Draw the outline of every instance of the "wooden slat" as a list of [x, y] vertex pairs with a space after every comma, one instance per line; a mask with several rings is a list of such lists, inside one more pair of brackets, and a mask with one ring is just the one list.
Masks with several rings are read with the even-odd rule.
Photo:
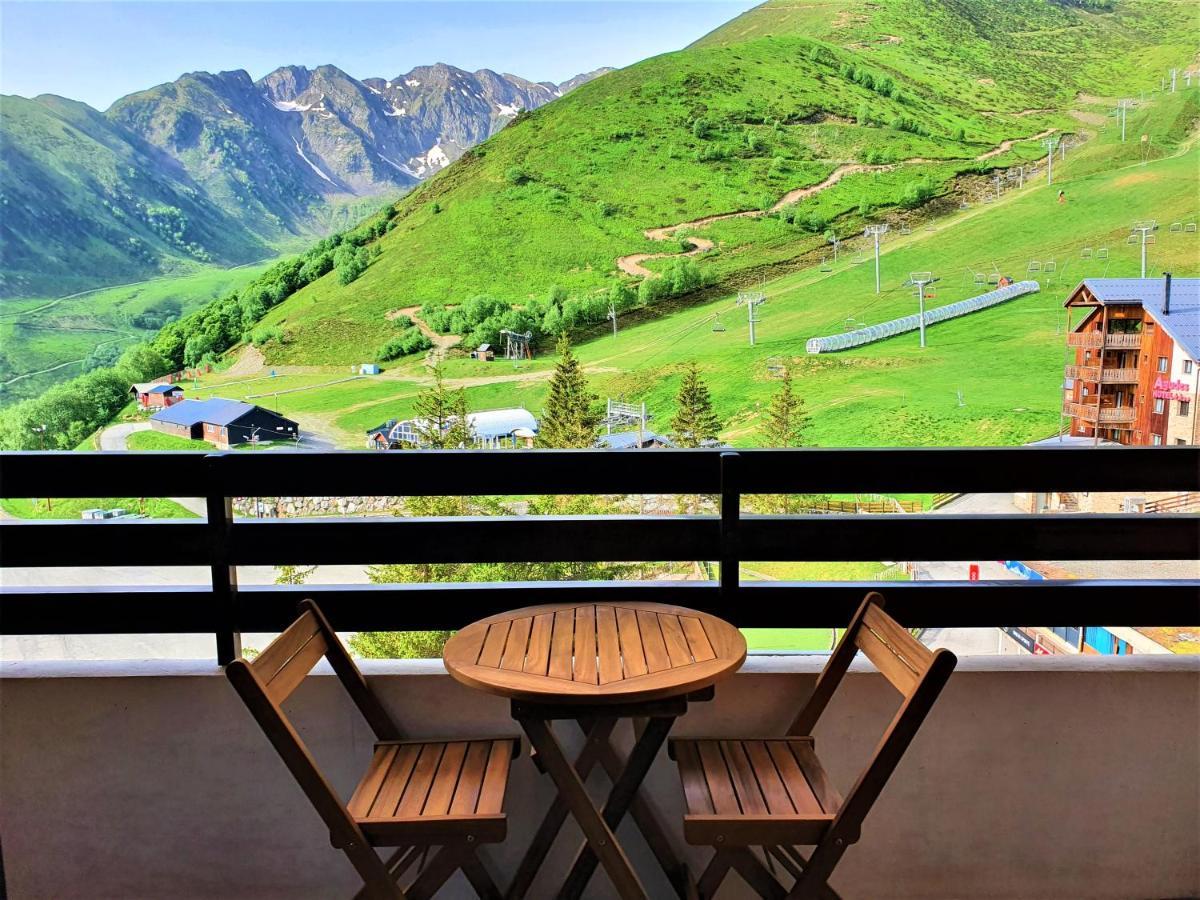
[[678, 762], [681, 779], [689, 814], [712, 814], [714, 809], [703, 767], [699, 758], [695, 743], [690, 741], [681, 741], [676, 744], [674, 751]]
[[492, 742], [476, 810], [477, 815], [499, 814], [501, 811], [513, 749], [513, 742], [509, 740], [498, 740]]
[[827, 814], [835, 815], [842, 805], [841, 795], [829, 780], [813, 749], [812, 743], [807, 742], [789, 742], [789, 748], [799, 763], [804, 775], [823, 811]]
[[868, 627], [864, 624], [855, 634], [854, 643], [870, 660], [875, 667], [883, 674], [896, 690], [907, 696], [920, 681], [917, 674], [904, 659], [899, 656]]
[[554, 614], [554, 625], [551, 643], [549, 666], [549, 677], [571, 680], [573, 671], [572, 657], [574, 646], [574, 627], [575, 623], [573, 609], [559, 609]]
[[598, 684], [597, 662], [595, 606], [581, 606], [576, 609], [574, 641], [574, 663], [573, 680], [581, 683]]
[[362, 814], [362, 818], [387, 818], [393, 816], [407, 786], [422, 745], [400, 745], [373, 805]]
[[524, 665], [524, 672], [542, 675], [547, 673], [549, 664], [550, 648], [554, 617], [552, 613], [544, 613], [534, 617], [528, 648]]
[[766, 804], [744, 749], [740, 741], [721, 741], [721, 751], [726, 761], [742, 812], [749, 815], [759, 815], [769, 813]]
[[597, 633], [598, 674], [600, 684], [607, 684], [621, 680], [622, 674], [620, 642], [615, 612], [611, 606], [604, 605], [596, 607]]
[[716, 654], [700, 619], [693, 616], [680, 616], [680, 621], [689, 646], [690, 651], [695, 661], [700, 662], [714, 659]]
[[403, 817], [414, 817], [419, 815], [424, 807], [434, 779], [445, 745], [441, 744], [429, 744], [420, 748], [416, 763], [396, 809], [396, 815]]
[[656, 613], [639, 609], [637, 615], [642, 645], [645, 655], [648, 671], [654, 673], [671, 668], [670, 660]]
[[471, 815], [475, 813], [492, 743], [485, 741], [473, 741], [469, 744], [449, 812], [453, 815]]
[[769, 812], [773, 814], [790, 815], [796, 812], [770, 754], [763, 741], [743, 741], [743, 745]]
[[250, 662], [251, 667], [263, 683], [269, 683], [283, 667], [308, 641], [311, 637], [319, 631], [319, 624], [312, 612], [305, 612], [291, 624]]
[[323, 634], [316, 633], [293, 655], [266, 685], [267, 695], [277, 704], [285, 701], [327, 651], [327, 645]]
[[501, 669], [509, 671], [522, 671], [532, 626], [532, 619], [528, 617], [523, 617], [514, 620], [508, 634], [504, 652], [500, 664]]
[[506, 620], [489, 625], [482, 645], [478, 661], [479, 665], [498, 669], [507, 641], [508, 633], [511, 627], [511, 621]]
[[933, 653], [919, 641], [906, 629], [894, 620], [880, 607], [873, 605], [866, 610], [864, 621], [868, 627], [915, 671], [918, 677], [925, 673], [933, 659]]
[[798, 815], [820, 815], [823, 810], [810, 785], [796, 759], [790, 751], [788, 744], [793, 742], [773, 740], [765, 743], [791, 801]]
[[729, 771], [719, 745], [716, 741], [700, 741], [695, 744], [703, 769], [715, 813], [719, 815], [736, 816], [741, 812], [732, 783]]
[[451, 802], [457, 787], [468, 744], [460, 741], [447, 743], [434, 776], [432, 785], [424, 807], [421, 811], [422, 815], [441, 816], [448, 814]]
[[625, 677], [630, 678], [647, 674], [648, 670], [637, 617], [635, 610], [623, 607], [616, 610], [616, 615]]
[[399, 749], [396, 745], [377, 748], [367, 771], [354, 792], [347, 806], [351, 815], [357, 817], [365, 817], [369, 812], [377, 797]]
[[690, 665], [692, 661], [691, 654], [680, 620], [679, 616], [671, 614], [659, 614], [658, 619], [665, 643], [668, 656], [672, 667]]

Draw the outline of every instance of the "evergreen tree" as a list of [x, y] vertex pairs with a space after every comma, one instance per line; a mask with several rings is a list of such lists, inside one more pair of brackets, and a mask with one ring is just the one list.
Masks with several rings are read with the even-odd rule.
[[690, 363], [685, 371], [676, 400], [678, 409], [671, 422], [676, 444], [687, 449], [699, 447], [706, 441], [717, 439], [721, 424], [714, 412], [708, 388], [700, 376], [696, 363]]
[[452, 449], [469, 446], [472, 440], [471, 428], [467, 418], [466, 392], [461, 388], [455, 391], [446, 386], [441, 366], [437, 365], [433, 367], [434, 384], [419, 394], [414, 403], [414, 430], [418, 437], [418, 447], [430, 449]]
[[584, 449], [594, 447], [600, 418], [591, 406], [599, 397], [589, 391], [586, 377], [571, 349], [569, 338], [564, 334], [556, 347], [560, 357], [550, 382], [549, 394], [540, 425], [537, 443], [539, 447], [567, 449], [571, 448]]
[[[787, 366], [783, 382], [772, 397], [766, 412], [766, 420], [762, 431], [764, 447], [791, 448], [803, 446], [808, 419], [804, 412], [804, 401], [795, 394], [792, 368]], [[800, 499], [789, 494], [774, 495], [759, 495], [750, 499], [749, 506], [759, 512], [788, 514], [798, 505], [802, 506]]]

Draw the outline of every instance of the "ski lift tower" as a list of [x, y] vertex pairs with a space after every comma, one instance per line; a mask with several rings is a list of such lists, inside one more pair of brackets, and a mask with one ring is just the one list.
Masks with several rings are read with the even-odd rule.
[[767, 300], [765, 293], [760, 291], [744, 291], [738, 293], [737, 306], [746, 306], [748, 311], [749, 337], [749, 343], [752, 348], [755, 344], [755, 326], [759, 321], [756, 317], [756, 307]]
[[866, 226], [864, 233], [867, 237], [873, 238], [874, 242], [875, 272], [875, 290], [876, 294], [880, 294], [880, 269], [879, 258], [880, 242], [881, 236], [887, 232], [890, 227], [885, 223], [883, 224], [874, 224]]
[[1141, 277], [1146, 278], [1146, 248], [1149, 243], [1154, 243], [1154, 233], [1158, 227], [1156, 220], [1147, 220], [1139, 222], [1135, 222], [1131, 229], [1130, 240], [1134, 241], [1140, 238], [1141, 248]]
[[609, 309], [606, 317], [612, 322], [613, 332], [613, 338], [617, 337], [617, 315], [614, 303], [610, 303]]
[[1057, 147], [1060, 138], [1054, 136], [1046, 138], [1042, 141], [1043, 145], [1047, 150], [1047, 184], [1052, 184], [1053, 180], [1052, 175], [1054, 151]]
[[931, 272], [915, 272], [910, 274], [910, 282], [918, 288], [919, 302], [919, 318], [920, 346], [923, 350], [926, 346], [925, 323], [925, 286], [935, 280]]
[[531, 346], [532, 332], [520, 333], [503, 328], [500, 333], [505, 339], [505, 358], [511, 360], [532, 359]]

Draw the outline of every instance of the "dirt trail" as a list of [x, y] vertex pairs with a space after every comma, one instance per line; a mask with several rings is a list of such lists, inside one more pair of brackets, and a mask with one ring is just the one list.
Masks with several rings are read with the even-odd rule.
[[[920, 164], [940, 161], [917, 157], [896, 164], [878, 165], [845, 162], [819, 183], [790, 191], [767, 210], [748, 210], [711, 215], [678, 224], [647, 229], [644, 234], [649, 240], [664, 241], [671, 239], [679, 232], [705, 227], [719, 221], [740, 218], [758, 218], [795, 204], [835, 185], [848, 175], [890, 171], [903, 164]], [[710, 239], [688, 234], [680, 239], [691, 246], [690, 250], [678, 252], [641, 253], [618, 257], [615, 264], [621, 271], [634, 276], [645, 278], [655, 277], [656, 273], [641, 264], [649, 260], [671, 257], [689, 257], [711, 250], [715, 245]], [[1005, 140], [995, 147], [974, 157], [974, 161], [983, 161], [1003, 154], [1020, 142], [1042, 139], [1054, 133], [1057, 129], [1049, 129], [1032, 136]]]
[[232, 366], [227, 370], [226, 374], [236, 376], [256, 374], [265, 367], [265, 358], [260, 349], [249, 343], [242, 351]]
[[385, 317], [391, 320], [402, 316], [408, 316], [418, 328], [433, 344], [431, 355], [433, 363], [439, 361], [446, 356], [447, 351], [461, 342], [462, 337], [458, 335], [442, 335], [433, 330], [418, 314], [420, 309], [418, 305], [389, 311]]

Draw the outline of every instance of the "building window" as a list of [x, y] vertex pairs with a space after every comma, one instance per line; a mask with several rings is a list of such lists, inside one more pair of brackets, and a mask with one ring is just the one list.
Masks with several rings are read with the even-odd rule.
[[1175, 444], [1181, 446], [1186, 446], [1186, 440], [1183, 438], [1175, 438]]
[[1190, 416], [1190, 401], [1186, 400], [1180, 400], [1178, 403], [1178, 414], [1181, 416]]
[[1158, 362], [1157, 371], [1161, 373], [1166, 373], [1169, 371], [1168, 358], [1164, 356], [1158, 358]]
[[1154, 402], [1154, 414], [1162, 414], [1165, 410], [1165, 402], [1164, 398], [1156, 398]]
[[1182, 360], [1182, 374], [1191, 374], [1193, 370], [1193, 361], [1189, 359]]
[[1090, 363], [1092, 354], [1090, 350], [1086, 350], [1084, 359], [1085, 363]]
[[1089, 396], [1089, 390], [1086, 386], [1082, 388], [1082, 392], [1081, 396], [1085, 398]]
[[1152, 434], [1151, 437], [1151, 441], [1152, 445], [1157, 446], [1162, 446], [1162, 435]]

